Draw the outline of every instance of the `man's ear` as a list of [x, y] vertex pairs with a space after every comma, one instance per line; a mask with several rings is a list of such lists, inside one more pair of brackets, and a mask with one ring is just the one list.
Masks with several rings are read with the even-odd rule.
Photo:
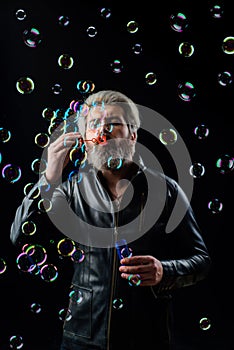
[[131, 135], [131, 140], [136, 141], [137, 137], [137, 136], [136, 132], [132, 132]]

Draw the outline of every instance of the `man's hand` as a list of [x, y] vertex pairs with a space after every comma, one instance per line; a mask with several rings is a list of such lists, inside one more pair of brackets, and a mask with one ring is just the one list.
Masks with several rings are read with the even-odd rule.
[[161, 280], [163, 276], [163, 268], [161, 262], [152, 256], [133, 256], [128, 258], [124, 258], [119, 262], [123, 265], [118, 268], [121, 273], [121, 278], [128, 279], [137, 277], [140, 281], [140, 286], [154, 286], [158, 284]]
[[69, 152], [73, 146], [78, 146], [82, 138], [80, 132], [69, 132], [58, 137], [55, 141], [50, 144], [48, 148], [47, 161], [47, 167], [45, 175], [49, 183], [55, 183], [61, 178], [63, 170], [69, 162]]

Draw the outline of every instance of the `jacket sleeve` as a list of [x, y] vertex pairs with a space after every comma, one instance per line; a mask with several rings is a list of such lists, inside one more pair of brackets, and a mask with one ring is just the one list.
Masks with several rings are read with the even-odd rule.
[[164, 292], [179, 288], [196, 284], [197, 282], [206, 278], [211, 266], [211, 259], [206, 245], [202, 235], [201, 230], [197, 222], [192, 208], [185, 194], [181, 188], [177, 183], [172, 181], [172, 185], [169, 190], [169, 201], [168, 206], [169, 210], [167, 215], [171, 215], [172, 210], [176, 199], [179, 200], [182, 205], [186, 206], [185, 214], [178, 226], [171, 232], [165, 234], [167, 235], [170, 248], [170, 252], [167, 259], [161, 261], [163, 268], [163, 279], [157, 288], [158, 292]]

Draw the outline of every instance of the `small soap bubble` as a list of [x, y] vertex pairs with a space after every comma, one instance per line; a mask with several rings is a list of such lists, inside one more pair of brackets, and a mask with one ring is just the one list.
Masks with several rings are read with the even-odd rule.
[[26, 17], [26, 13], [24, 9], [18, 9], [15, 14], [17, 19], [20, 21], [24, 20]]
[[79, 248], [75, 248], [77, 249], [72, 253], [71, 258], [71, 260], [75, 262], [76, 263], [81, 263], [85, 258], [85, 254], [83, 250]]
[[194, 85], [190, 82], [184, 82], [179, 84], [177, 89], [179, 97], [184, 101], [189, 102], [193, 100], [196, 95], [196, 93]]
[[146, 72], [145, 78], [146, 84], [149, 85], [153, 85], [157, 82], [157, 78], [155, 73], [153, 72], [148, 72], [147, 74]]
[[66, 321], [70, 321], [72, 317], [71, 310], [67, 308], [64, 308], [59, 310], [59, 315], [58, 313], [59, 320], [64, 321], [62, 322]]
[[212, 17], [216, 19], [219, 19], [223, 17], [224, 11], [223, 7], [221, 5], [215, 4], [217, 5], [212, 5], [210, 8], [210, 12]]
[[225, 54], [234, 54], [234, 38], [233, 36], [229, 36], [225, 38], [222, 43], [222, 49]]
[[99, 9], [101, 17], [105, 18], [106, 19], [110, 18], [111, 14], [111, 9], [106, 7], [102, 7], [101, 9], [100, 7], [100, 11]]
[[138, 23], [136, 21], [132, 20], [128, 22], [127, 25], [127, 31], [132, 34], [137, 32], [139, 28], [138, 27]]
[[23, 341], [23, 337], [19, 335], [14, 335], [10, 337], [9, 342], [10, 348], [14, 350], [18, 350], [22, 348], [24, 344]]
[[120, 60], [116, 59], [114, 61], [110, 63], [110, 66], [113, 72], [116, 73], [121, 73], [123, 69], [123, 65]]
[[208, 202], [208, 209], [210, 210], [212, 214], [216, 214], [221, 212], [223, 208], [223, 205], [221, 201], [217, 198], [214, 198]]
[[73, 58], [68, 54], [63, 54], [59, 56], [58, 61], [58, 65], [64, 69], [67, 70], [71, 68], [73, 66], [74, 62]]
[[226, 71], [219, 73], [218, 76], [218, 83], [222, 86], [229, 86], [232, 82], [232, 74], [230, 72]]
[[45, 265], [41, 268], [40, 273], [42, 279], [47, 282], [53, 282], [57, 279], [58, 275], [58, 271], [56, 266], [52, 264], [49, 264]]
[[27, 221], [26, 221], [22, 224], [21, 228], [22, 232], [26, 235], [31, 236], [34, 234], [35, 234], [36, 230], [36, 225], [33, 221], [29, 220]]
[[49, 143], [50, 140], [48, 134], [44, 133], [41, 132], [36, 135], [34, 141], [35, 139], [35, 144], [41, 148], [45, 148]]
[[52, 87], [53, 88], [51, 88], [53, 93], [55, 94], [53, 95], [59, 95], [62, 91], [62, 87], [59, 83], [55, 83]]
[[12, 184], [17, 182], [21, 177], [21, 169], [18, 165], [10, 164], [6, 164], [2, 169], [2, 176], [7, 182], [12, 183]]
[[113, 304], [112, 304], [114, 309], [118, 310], [122, 309], [124, 305], [123, 300], [122, 298], [116, 298], [113, 300]]
[[47, 166], [47, 162], [46, 160], [42, 158], [40, 159], [41, 158], [36, 158], [36, 159], [32, 161], [31, 166], [32, 171], [37, 174], [41, 174], [45, 173]]
[[29, 77], [21, 77], [17, 80], [16, 84], [16, 88], [19, 93], [24, 94], [29, 94], [33, 92], [34, 88], [34, 84], [33, 80]]
[[3, 127], [1, 127], [0, 130], [0, 140], [3, 144], [4, 143], [8, 142], [11, 138], [11, 132], [7, 129]]
[[25, 29], [23, 33], [23, 38], [24, 42], [28, 47], [35, 48], [41, 43], [42, 39], [41, 40], [41, 35], [38, 29], [34, 28], [29, 28], [31, 29]]
[[40, 304], [38, 303], [32, 303], [30, 307], [31, 312], [35, 314], [39, 314], [40, 313], [42, 309]]
[[136, 274], [132, 274], [128, 276], [128, 282], [130, 286], [139, 286], [141, 283], [141, 276], [138, 274], [134, 275]]
[[3, 274], [6, 270], [7, 266], [6, 261], [2, 258], [0, 258], [0, 274]]
[[216, 163], [216, 167], [221, 174], [227, 174], [233, 171], [234, 167], [234, 158], [228, 154], [225, 154], [223, 155], [217, 159]]
[[66, 27], [68, 26], [70, 22], [70, 18], [67, 16], [61, 15], [60, 17], [59, 15], [58, 22], [61, 27]]
[[199, 323], [200, 329], [205, 331], [209, 329], [210, 329], [211, 325], [211, 322], [209, 318], [205, 317], [204, 317], [200, 319]]
[[204, 124], [200, 124], [198, 125], [194, 128], [194, 133], [196, 137], [200, 140], [206, 139], [209, 134], [209, 128]]
[[170, 128], [166, 129], [164, 129], [160, 132], [159, 136], [159, 140], [165, 145], [173, 145], [177, 140], [177, 133], [174, 129]]
[[191, 57], [193, 55], [194, 51], [194, 47], [191, 43], [187, 42], [182, 42], [179, 46], [179, 52], [182, 56], [187, 57]]
[[52, 108], [48, 107], [47, 107], [43, 109], [42, 113], [42, 117], [46, 119], [48, 121], [49, 121], [55, 116], [55, 112]]
[[202, 164], [198, 162], [194, 162], [191, 166], [189, 170], [190, 175], [191, 175], [195, 178], [199, 178], [203, 176], [205, 172], [205, 168]]
[[175, 14], [171, 14], [169, 19], [170, 21], [170, 26], [174, 31], [179, 32], [183, 32], [188, 26], [188, 20], [185, 14], [179, 12]]
[[95, 88], [95, 84], [90, 80], [80, 80], [79, 82], [78, 80], [77, 87], [78, 91], [83, 94], [85, 93], [89, 93], [93, 92]]
[[141, 54], [143, 49], [142, 50], [142, 45], [139, 43], [137, 43], [133, 45], [132, 48], [133, 53], [137, 55]]
[[93, 38], [94, 37], [97, 35], [97, 30], [95, 26], [89, 26], [86, 31], [89, 37]]
[[63, 256], [70, 256], [74, 253], [76, 249], [74, 241], [68, 238], [64, 238], [58, 242], [57, 247], [58, 253]]

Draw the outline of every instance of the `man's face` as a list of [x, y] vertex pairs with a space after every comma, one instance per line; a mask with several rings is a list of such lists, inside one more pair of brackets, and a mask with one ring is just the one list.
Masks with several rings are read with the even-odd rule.
[[121, 105], [98, 105], [91, 108], [87, 116], [86, 138], [86, 147], [88, 155], [88, 161], [99, 169], [107, 168], [116, 169], [120, 168], [126, 160], [131, 160], [135, 151], [136, 132], [130, 133], [129, 128], [124, 117], [124, 111]]

